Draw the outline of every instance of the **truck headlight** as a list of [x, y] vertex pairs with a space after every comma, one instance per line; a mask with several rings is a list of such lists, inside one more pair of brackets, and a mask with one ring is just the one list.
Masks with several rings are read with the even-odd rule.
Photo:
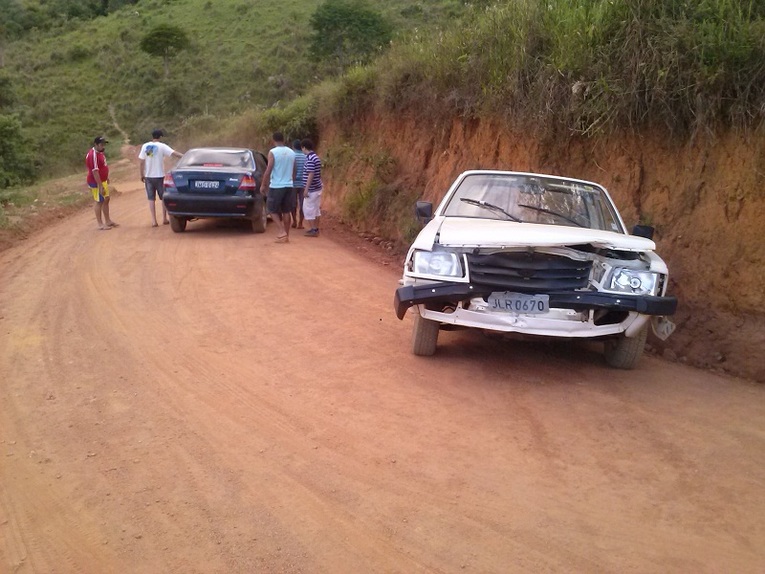
[[448, 277], [462, 277], [463, 273], [459, 258], [456, 253], [444, 251], [437, 251], [433, 252], [425, 251], [415, 251], [413, 255], [413, 273], [421, 275], [441, 276]]
[[609, 289], [616, 292], [638, 295], [656, 295], [658, 290], [660, 274], [651, 272], [625, 268], [615, 268], [612, 272], [609, 284]]

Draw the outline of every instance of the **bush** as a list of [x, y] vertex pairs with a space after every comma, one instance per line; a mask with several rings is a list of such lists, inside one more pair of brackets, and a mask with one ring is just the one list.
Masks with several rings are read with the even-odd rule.
[[17, 96], [11, 76], [3, 72], [0, 72], [0, 111], [6, 108], [10, 108], [17, 103]]
[[17, 117], [8, 115], [0, 115], [0, 189], [6, 188], [32, 182], [35, 176], [35, 166], [31, 146], [26, 138], [22, 134], [22, 126]]
[[355, 66], [335, 81], [325, 83], [312, 91], [317, 100], [317, 114], [322, 121], [336, 123], [342, 126], [351, 125], [354, 121], [374, 107], [376, 98], [375, 93], [377, 73], [376, 67], [366, 66]]
[[369, 62], [376, 53], [389, 43], [392, 37], [392, 25], [381, 15], [358, 0], [326, 0], [315, 12], [309, 21], [313, 31], [311, 56], [331, 71], [340, 72], [354, 64], [363, 64]]
[[67, 59], [72, 62], [81, 61], [87, 59], [90, 55], [90, 51], [87, 47], [82, 45], [76, 44], [77, 45], [70, 46], [67, 51]]
[[318, 131], [316, 116], [316, 100], [310, 96], [303, 96], [292, 101], [285, 107], [274, 107], [264, 111], [258, 121], [261, 133], [267, 134], [269, 138], [274, 131], [281, 131], [287, 140], [298, 139], [309, 137], [317, 141]]

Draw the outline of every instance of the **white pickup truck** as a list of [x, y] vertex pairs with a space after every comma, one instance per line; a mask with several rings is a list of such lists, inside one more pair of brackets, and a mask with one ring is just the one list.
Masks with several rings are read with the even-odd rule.
[[400, 320], [411, 307], [414, 313], [412, 351], [417, 355], [434, 355], [440, 330], [444, 328], [474, 328], [496, 332], [548, 337], [602, 339], [606, 363], [617, 368], [633, 369], [643, 352], [649, 326], [664, 340], [675, 328], [667, 318], [675, 312], [678, 299], [666, 295], [668, 274], [666, 263], [656, 254], [652, 227], [636, 226], [630, 235], [605, 188], [593, 182], [541, 174], [476, 169], [460, 174], [434, 212], [431, 202], [417, 202], [417, 215], [426, 224], [408, 251], [400, 288], [396, 289], [394, 307]]

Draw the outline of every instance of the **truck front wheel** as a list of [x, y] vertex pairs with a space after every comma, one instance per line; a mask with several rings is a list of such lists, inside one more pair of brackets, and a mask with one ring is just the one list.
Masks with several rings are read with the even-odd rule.
[[435, 353], [439, 331], [439, 323], [423, 318], [418, 312], [415, 317], [413, 331], [412, 346], [412, 350], [415, 355], [422, 356], [431, 356]]
[[644, 350], [648, 332], [647, 324], [635, 337], [627, 338], [623, 334], [616, 338], [605, 341], [604, 346], [604, 356], [607, 364], [613, 367], [623, 369], [633, 369], [642, 355]]

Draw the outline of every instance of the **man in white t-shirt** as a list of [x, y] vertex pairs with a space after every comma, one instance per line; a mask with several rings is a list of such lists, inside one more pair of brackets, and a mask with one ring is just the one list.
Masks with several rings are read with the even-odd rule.
[[[182, 157], [181, 153], [174, 150], [160, 139], [165, 135], [161, 129], [155, 129], [152, 133], [152, 141], [144, 143], [139, 153], [141, 182], [144, 182], [148, 200], [152, 222], [152, 227], [158, 227], [155, 207], [156, 195], [162, 202], [164, 191], [164, 178], [165, 174], [164, 161], [165, 157]], [[163, 224], [169, 224], [166, 209], [163, 202]]]

